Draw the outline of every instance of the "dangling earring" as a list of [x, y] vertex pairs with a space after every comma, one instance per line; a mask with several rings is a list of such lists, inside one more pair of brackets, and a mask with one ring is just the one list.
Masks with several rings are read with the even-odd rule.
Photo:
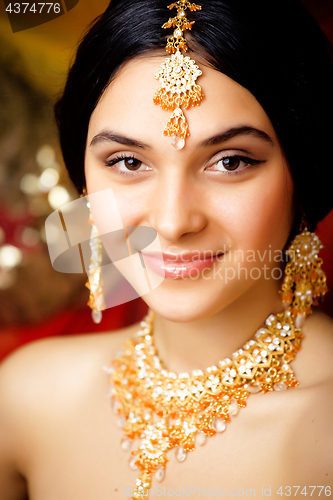
[[296, 328], [301, 328], [307, 315], [312, 312], [311, 307], [321, 302], [323, 297], [328, 290], [326, 283], [326, 276], [324, 272], [321, 268], [323, 261], [318, 255], [323, 246], [319, 238], [314, 232], [310, 232], [303, 221], [301, 224], [301, 232], [294, 239], [286, 252], [288, 256], [289, 260], [286, 265], [284, 278], [281, 293], [283, 303], [286, 309], [290, 310], [291, 314], [295, 317], [295, 324]]
[[[92, 311], [92, 318], [95, 324], [99, 324], [102, 319], [102, 309], [105, 309], [103, 290], [103, 285], [101, 273], [102, 259], [102, 242], [96, 226], [93, 220], [89, 202], [88, 201], [87, 206], [90, 212], [88, 222], [92, 225], [90, 240], [91, 255], [88, 275], [88, 279], [85, 286], [90, 290], [90, 294], [88, 304]], [[83, 191], [83, 196], [85, 196], [87, 192]]]

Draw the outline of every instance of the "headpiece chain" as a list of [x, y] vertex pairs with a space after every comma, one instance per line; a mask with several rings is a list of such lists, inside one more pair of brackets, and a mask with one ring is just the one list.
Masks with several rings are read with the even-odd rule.
[[186, 10], [195, 11], [201, 10], [201, 6], [191, 3], [186, 0], [180, 0], [168, 6], [170, 10], [177, 8], [177, 15], [163, 24], [162, 28], [175, 28], [172, 36], [167, 39], [166, 51], [172, 54], [170, 58], [166, 58], [155, 77], [161, 83], [161, 87], [156, 91], [153, 100], [155, 105], [160, 105], [163, 110], [173, 111], [164, 130], [164, 135], [169, 136], [173, 136], [172, 145], [177, 150], [182, 149], [185, 145], [185, 140], [190, 134], [187, 121], [181, 106], [186, 110], [191, 106], [199, 105], [204, 96], [201, 87], [196, 84], [197, 77], [203, 74], [194, 60], [187, 56], [184, 56], [180, 51], [186, 52], [188, 48], [187, 42], [183, 35], [186, 29], [191, 30], [195, 21], [189, 21], [186, 16]]

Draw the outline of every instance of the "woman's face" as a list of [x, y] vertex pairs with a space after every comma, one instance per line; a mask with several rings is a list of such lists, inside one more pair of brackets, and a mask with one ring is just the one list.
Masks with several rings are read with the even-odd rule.
[[205, 95], [201, 105], [185, 111], [191, 134], [182, 150], [173, 149], [170, 137], [164, 136], [163, 131], [171, 113], [153, 104], [153, 96], [159, 85], [154, 77], [164, 57], [153, 56], [134, 59], [126, 63], [109, 86], [92, 114], [88, 132], [85, 163], [85, 170], [88, 194], [112, 188], [124, 226], [149, 226], [157, 231], [164, 257], [163, 261], [152, 254], [142, 253], [150, 273], [165, 274], [163, 282], [154, 290], [143, 296], [149, 306], [158, 313], [173, 321], [191, 321], [215, 314], [234, 303], [241, 303], [256, 294], [276, 293], [280, 286], [281, 270], [281, 252], [287, 241], [292, 223], [292, 180], [274, 129], [264, 110], [250, 92], [220, 72], [200, 64], [203, 74], [198, 80]]

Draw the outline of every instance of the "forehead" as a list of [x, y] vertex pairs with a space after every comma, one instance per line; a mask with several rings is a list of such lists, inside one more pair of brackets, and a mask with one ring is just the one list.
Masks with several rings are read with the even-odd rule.
[[[88, 134], [88, 143], [96, 133], [106, 129], [111, 129], [117, 132], [144, 142], [150, 141], [170, 144], [170, 138], [164, 137], [163, 131], [171, 112], [165, 111], [153, 103], [153, 97], [160, 84], [154, 77], [165, 57], [153, 55], [153, 56], [139, 56], [128, 61], [123, 65], [107, 88], [91, 116]], [[200, 106], [191, 107], [185, 111], [191, 135], [187, 140], [186, 144], [190, 146], [221, 131], [235, 126], [248, 125], [264, 131], [273, 139], [277, 141], [274, 129], [267, 115], [256, 99], [249, 91], [227, 76], [220, 72], [197, 61], [203, 74], [198, 78], [196, 83], [201, 86], [205, 96]]]

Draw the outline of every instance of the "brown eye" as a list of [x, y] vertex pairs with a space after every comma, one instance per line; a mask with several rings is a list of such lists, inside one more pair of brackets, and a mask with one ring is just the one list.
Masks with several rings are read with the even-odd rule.
[[142, 163], [142, 162], [135, 158], [127, 158], [123, 160], [125, 165], [126, 169], [133, 171], [137, 170], [141, 167]]
[[229, 170], [227, 171], [232, 171], [237, 169], [240, 166], [241, 160], [239, 157], [235, 156], [233, 157], [228, 157], [223, 159], [222, 162], [223, 165], [225, 169]]
[[246, 169], [259, 164], [265, 162], [265, 160], [252, 159], [248, 157], [237, 155], [233, 155], [231, 156], [227, 156], [221, 159], [214, 164], [214, 168], [210, 168], [209, 170], [217, 171], [226, 174], [234, 174], [234, 175], [242, 173]]
[[130, 175], [145, 171], [152, 170], [147, 165], [138, 159], [134, 157], [130, 156], [118, 156], [114, 158], [106, 161], [105, 165], [110, 168], [115, 172], [126, 175]]

